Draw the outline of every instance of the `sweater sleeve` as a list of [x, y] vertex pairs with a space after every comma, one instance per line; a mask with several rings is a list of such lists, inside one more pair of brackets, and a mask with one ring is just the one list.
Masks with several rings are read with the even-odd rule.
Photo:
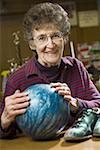
[[87, 71], [83, 65], [81, 62], [79, 68], [78, 66], [80, 74], [82, 82], [84, 82], [81, 84], [83, 84], [85, 91], [84, 89], [85, 93], [84, 91], [85, 95], [84, 93], [84, 98], [79, 97], [75, 97], [77, 98], [79, 103], [79, 107], [80, 109], [83, 108], [87, 108], [100, 107], [100, 94], [98, 90], [96, 88], [92, 81], [91, 81]]
[[8, 138], [10, 139], [16, 137], [16, 135], [17, 127], [15, 122], [12, 123], [7, 130], [2, 129], [1, 124], [1, 116], [3, 112], [5, 105], [5, 97], [10, 95], [15, 91], [14, 87], [10, 86], [12, 85], [7, 82], [6, 86], [6, 90], [2, 99], [1, 101], [0, 99], [0, 138], [3, 139], [7, 139], [5, 138], [9, 139]]
[[7, 130], [2, 129], [1, 124], [1, 120], [0, 122], [0, 139], [12, 139], [16, 137], [16, 131], [17, 133], [16, 126], [13, 122]]

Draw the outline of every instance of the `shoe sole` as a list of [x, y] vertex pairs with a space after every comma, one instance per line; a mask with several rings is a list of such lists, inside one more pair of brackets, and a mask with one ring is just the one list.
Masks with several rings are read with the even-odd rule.
[[95, 134], [97, 133], [93, 134], [93, 137], [98, 137], [99, 139], [100, 135], [100, 134]]
[[93, 135], [87, 135], [89, 136], [77, 137], [64, 137], [64, 140], [67, 141], [79, 141], [86, 140], [93, 137], [91, 136]]

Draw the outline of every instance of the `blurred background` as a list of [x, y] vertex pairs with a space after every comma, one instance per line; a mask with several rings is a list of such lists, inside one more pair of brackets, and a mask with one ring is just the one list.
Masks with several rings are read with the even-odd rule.
[[[98, 89], [100, 90], [100, 0], [49, 0], [49, 2], [53, 2], [62, 5], [64, 9], [68, 12], [71, 24], [71, 29], [70, 40], [69, 44], [65, 48], [64, 55], [71, 55], [81, 60], [85, 66], [88, 71], [91, 78]], [[31, 6], [37, 3], [44, 2], [46, 2], [46, 0], [0, 0], [0, 96], [4, 91], [7, 78], [11, 72], [13, 72], [20, 66], [24, 63], [26, 63], [29, 58], [33, 55], [36, 55], [29, 49], [27, 41], [24, 39], [23, 34], [23, 28], [22, 23], [24, 15]]]

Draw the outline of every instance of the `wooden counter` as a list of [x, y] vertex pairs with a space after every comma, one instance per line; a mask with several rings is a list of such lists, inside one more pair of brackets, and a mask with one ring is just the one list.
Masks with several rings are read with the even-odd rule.
[[11, 140], [0, 140], [0, 150], [100, 150], [100, 138], [93, 138], [79, 143], [79, 142], [76, 143], [64, 142], [63, 138], [59, 139], [61, 140], [47, 141], [43, 141], [41, 142], [37, 141], [33, 141], [28, 137], [21, 137]]

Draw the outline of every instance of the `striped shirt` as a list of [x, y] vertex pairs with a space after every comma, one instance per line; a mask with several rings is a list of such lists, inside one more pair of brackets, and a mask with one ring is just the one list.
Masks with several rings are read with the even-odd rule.
[[[60, 66], [55, 66], [48, 68], [43, 66], [34, 58], [32, 58], [25, 64], [19, 69], [11, 75], [10, 76], [8, 79], [4, 96], [1, 102], [0, 107], [0, 114], [2, 114], [4, 107], [4, 100], [6, 96], [10, 96], [11, 95], [18, 89], [19, 89], [22, 91], [23, 91], [29, 87], [29, 86], [40, 83], [48, 84], [52, 82], [56, 82], [67, 83], [71, 91], [72, 97], [77, 98], [79, 103], [79, 109], [87, 108], [100, 107], [100, 94], [90, 79], [88, 75], [87, 71], [81, 62], [75, 58], [69, 57], [70, 56], [62, 58], [62, 60]], [[3, 130], [1, 128], [0, 131], [3, 138], [8, 137], [16, 133], [15, 125], [16, 124], [12, 125], [11, 124], [10, 130], [7, 132], [3, 132]], [[73, 112], [71, 117], [74, 119], [77, 114], [78, 113], [75, 113], [73, 118]]]

